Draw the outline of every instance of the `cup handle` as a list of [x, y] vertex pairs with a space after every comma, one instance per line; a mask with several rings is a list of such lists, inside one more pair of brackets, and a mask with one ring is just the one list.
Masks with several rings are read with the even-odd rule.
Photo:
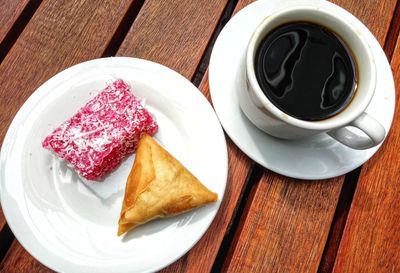
[[365, 136], [361, 136], [354, 133], [345, 127], [343, 127], [329, 131], [327, 134], [336, 140], [345, 145], [351, 148], [359, 150], [367, 149], [375, 146], [381, 143], [385, 136], [385, 128], [375, 119], [366, 113], [364, 111], [359, 117], [349, 124], [347, 126], [355, 127], [359, 129], [364, 132]]

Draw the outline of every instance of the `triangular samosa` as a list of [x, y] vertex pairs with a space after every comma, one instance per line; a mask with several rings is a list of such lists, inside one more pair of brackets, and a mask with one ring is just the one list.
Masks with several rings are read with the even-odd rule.
[[139, 225], [156, 218], [172, 216], [217, 200], [217, 194], [209, 190], [193, 175], [176, 159], [162, 147], [150, 136], [144, 135], [139, 142], [134, 163], [131, 171], [127, 179], [125, 194], [120, 216], [118, 234], [119, 236]]

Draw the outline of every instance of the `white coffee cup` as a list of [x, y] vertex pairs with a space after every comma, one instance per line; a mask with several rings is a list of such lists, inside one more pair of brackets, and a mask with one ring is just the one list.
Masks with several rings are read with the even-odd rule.
[[[240, 90], [239, 95], [240, 107], [249, 120], [260, 129], [273, 136], [286, 139], [295, 139], [326, 132], [332, 137], [345, 145], [354, 149], [366, 149], [377, 145], [382, 142], [385, 136], [385, 129], [379, 122], [365, 112], [374, 94], [376, 86], [376, 65], [369, 44], [355, 25], [344, 19], [349, 17], [343, 16], [344, 10], [332, 3], [328, 8], [309, 6], [300, 6], [288, 8], [277, 12], [263, 20], [253, 33], [248, 46], [246, 58], [246, 64], [247, 90]], [[279, 26], [289, 23], [298, 21], [318, 24], [331, 30], [341, 38], [353, 54], [357, 72], [357, 87], [352, 101], [340, 112], [332, 117], [317, 121], [307, 121], [298, 119], [287, 114], [279, 109], [266, 97], [258, 83], [255, 72], [255, 54], [260, 43], [266, 35]], [[355, 133], [350, 127], [356, 127], [365, 134]]]

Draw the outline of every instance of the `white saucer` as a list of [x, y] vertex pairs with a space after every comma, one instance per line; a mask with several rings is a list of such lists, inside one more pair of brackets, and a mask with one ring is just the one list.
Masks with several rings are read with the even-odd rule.
[[[2, 208], [11, 229], [18, 240], [31, 255], [50, 268], [58, 272], [153, 272], [165, 267], [186, 253], [203, 235], [215, 217], [223, 197], [227, 179], [227, 150], [223, 131], [210, 104], [197, 88], [180, 74], [162, 65], [136, 58], [117, 57], [93, 60], [73, 66], [56, 75], [39, 87], [20, 109], [9, 128], [2, 147], [0, 166], [0, 181]], [[134, 159], [133, 154], [101, 182], [83, 182], [65, 163], [41, 147], [42, 140], [57, 126], [72, 115], [91, 98], [116, 78], [122, 78], [131, 84], [134, 94], [145, 100], [146, 107], [160, 126], [155, 138], [210, 189], [219, 194], [217, 202], [178, 216], [152, 221], [133, 230], [122, 237], [117, 236], [118, 221], [124, 193], [126, 180]]]
[[[360, 166], [365, 162], [378, 150], [379, 146], [366, 150], [353, 150], [337, 142], [325, 134], [321, 134], [301, 140], [292, 141], [282, 140], [272, 137], [255, 127], [240, 110], [237, 94], [240, 90], [246, 89], [246, 81], [244, 71], [244, 59], [247, 46], [253, 29], [267, 16], [278, 10], [294, 5], [317, 5], [321, 7], [332, 4], [327, 1], [303, 0], [270, 0], [266, 1], [256, 1], [240, 11], [229, 21], [220, 34], [214, 46], [210, 61], [209, 82], [212, 101], [218, 117], [226, 132], [237, 146], [252, 159], [261, 165], [275, 172], [291, 177], [302, 179], [324, 179], [342, 175]], [[375, 56], [378, 69], [376, 93], [366, 112], [374, 117], [389, 131], [393, 119], [395, 99], [395, 94], [393, 78], [390, 66], [382, 49], [377, 41], [367, 28], [348, 12], [348, 19], [358, 26], [365, 34]]]

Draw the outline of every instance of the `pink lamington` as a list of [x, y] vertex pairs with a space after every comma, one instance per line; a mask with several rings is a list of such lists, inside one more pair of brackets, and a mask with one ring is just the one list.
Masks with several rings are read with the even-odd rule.
[[87, 179], [94, 180], [100, 178], [111, 171], [118, 166], [125, 157], [135, 151], [139, 140], [143, 134], [155, 135], [158, 126], [147, 110], [142, 105], [140, 99], [136, 98], [133, 94], [130, 87], [122, 80], [118, 79], [93, 98], [72, 117], [58, 127], [48, 136], [44, 140], [42, 144], [44, 148], [54, 151], [57, 155], [70, 163], [81, 176]]

